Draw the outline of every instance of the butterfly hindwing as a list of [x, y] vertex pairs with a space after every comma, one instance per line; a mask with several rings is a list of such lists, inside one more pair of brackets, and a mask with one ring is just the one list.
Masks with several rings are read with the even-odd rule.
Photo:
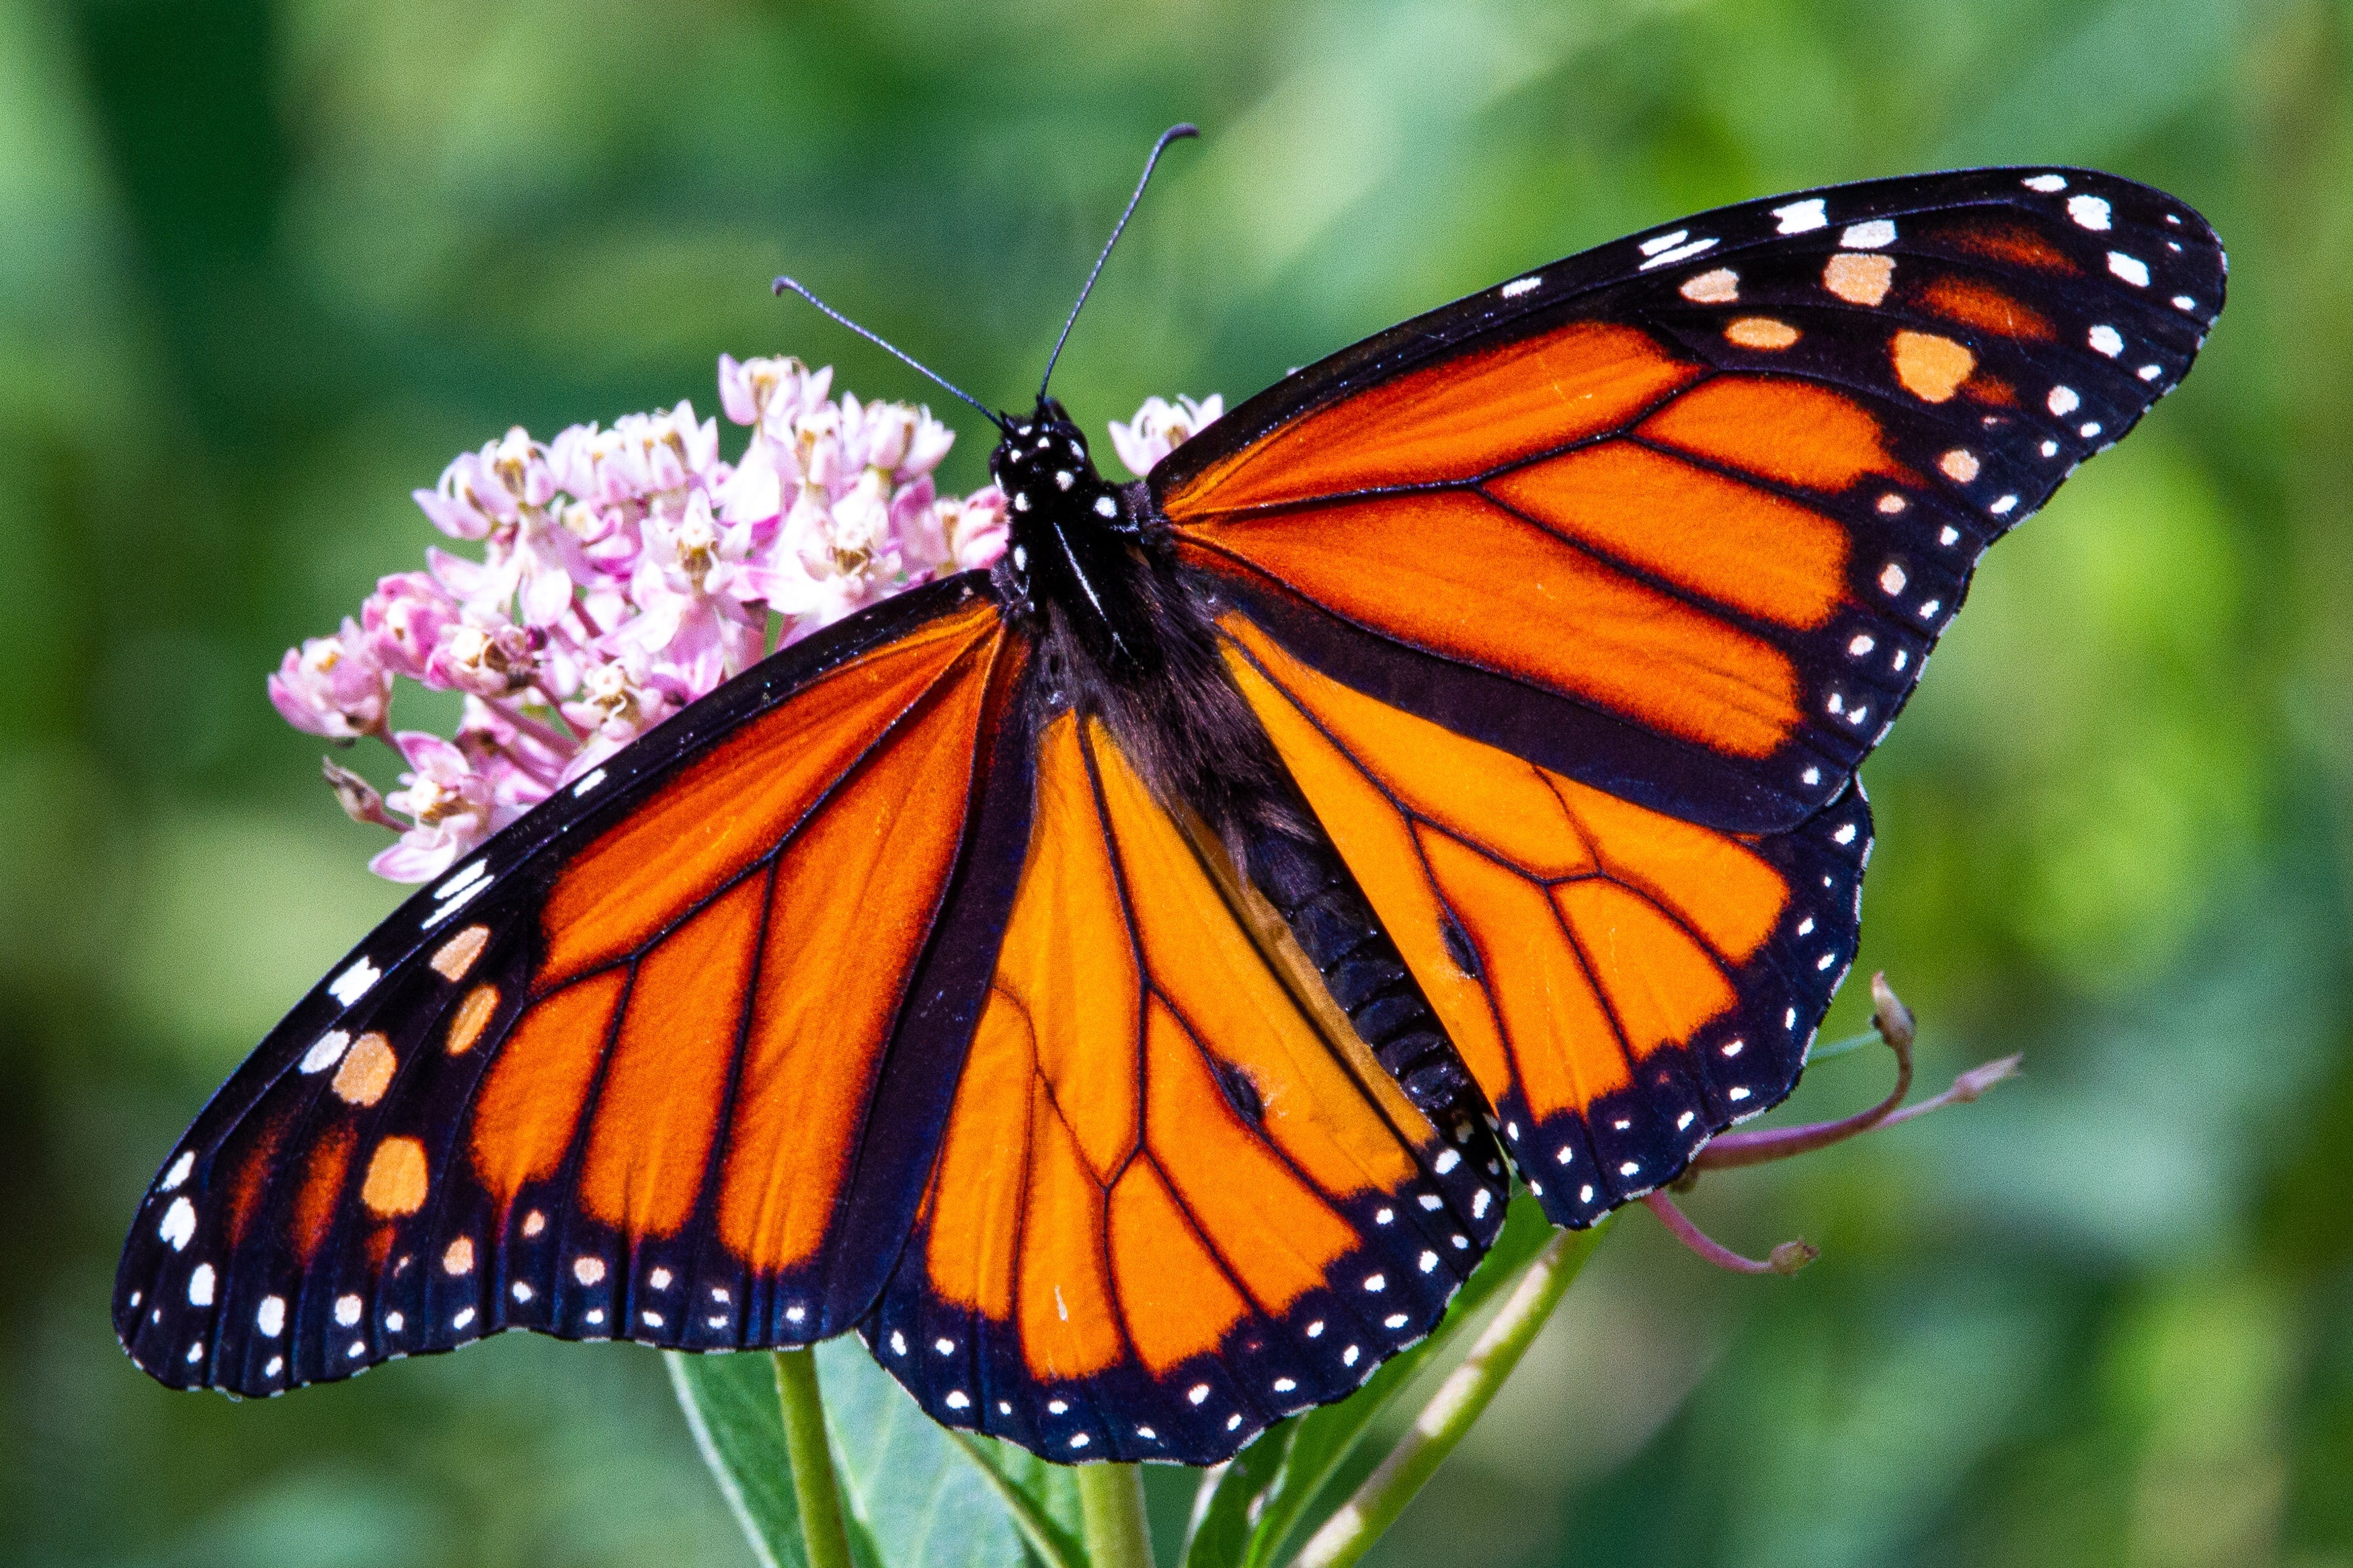
[[1797, 829], [1767, 836], [1731, 836], [1633, 805], [1383, 703], [1314, 672], [1240, 615], [1226, 619], [1234, 677], [1416, 977], [1498, 1121], [1504, 1143], [1554, 1222], [1580, 1226], [1675, 1176], [1709, 1136], [1779, 1101], [1795, 1083], [1806, 1044], [1853, 956], [1861, 878], [1871, 826], [1859, 787]]
[[1039, 741], [1037, 818], [1022, 883], [917, 1232], [865, 1331], [873, 1352], [943, 1423], [1004, 1435], [1057, 1460], [1156, 1458], [1214, 1463], [1281, 1415], [1344, 1395], [1393, 1352], [1428, 1333], [1503, 1221], [1501, 1166], [1484, 1129], [1468, 1121], [1443, 1138], [1361, 1047], [1323, 1033], [1248, 935], [1197, 846], [1156, 801], [1099, 723], [1063, 713]]
[[406, 903], [286, 1019], [192, 1127], [144, 1205], [117, 1279], [117, 1329], [137, 1362], [166, 1383], [261, 1395], [511, 1328], [701, 1348], [806, 1342], [842, 1330], [866, 1310], [913, 1219], [1027, 841], [1028, 752], [1018, 714], [1022, 649], [969, 577], [921, 590], [776, 658], [614, 757]]
[[1730, 207], [1545, 268], [1386, 333], [1288, 379], [1209, 426], [1154, 470], [1148, 484], [1187, 557], [1298, 657], [1361, 690], [1625, 799], [1736, 833], [1787, 830], [1836, 799], [1909, 693], [1988, 543], [2042, 504], [2080, 460], [2112, 443], [2182, 376], [2222, 303], [2224, 258], [2204, 220], [2165, 195], [2097, 173], [2008, 169], [1877, 182]]

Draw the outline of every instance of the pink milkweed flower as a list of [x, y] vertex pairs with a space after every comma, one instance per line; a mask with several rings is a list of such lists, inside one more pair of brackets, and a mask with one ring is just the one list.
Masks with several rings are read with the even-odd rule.
[[551, 794], [580, 744], [576, 741], [533, 721], [521, 721], [476, 697], [469, 696], [454, 742], [476, 772], [490, 782], [492, 800], [492, 829], [501, 828]]
[[644, 526], [646, 546], [629, 588], [640, 613], [607, 636], [602, 645], [609, 651], [633, 649], [645, 657], [653, 673], [679, 685], [691, 700], [759, 658], [768, 620], [764, 591], [775, 585], [776, 573], [746, 565], [754, 535], [750, 525], [723, 528], [712, 511], [707, 493], [691, 493], [677, 521], [650, 517]]
[[960, 500], [951, 498], [936, 502], [938, 523], [946, 549], [945, 567], [958, 571], [991, 567], [1007, 550], [1009, 521], [1006, 497], [1000, 489], [992, 484]]
[[399, 840], [372, 858], [369, 869], [391, 880], [412, 883], [430, 880], [491, 832], [495, 803], [491, 781], [474, 770], [465, 753], [454, 743], [423, 731], [400, 731], [394, 742], [410, 768], [401, 775], [404, 787], [387, 795], [384, 804], [413, 820]]
[[795, 356], [765, 357], [741, 362], [723, 353], [718, 362], [718, 385], [723, 412], [737, 426], [756, 426], [778, 438], [787, 434], [794, 422], [827, 401], [833, 372], [829, 366], [813, 372]]
[[539, 647], [545, 640], [543, 633], [535, 644], [533, 632], [470, 607], [464, 618], [446, 625], [420, 678], [429, 686], [465, 692], [477, 697], [501, 698], [526, 691], [537, 683], [540, 674]]
[[1176, 447], [1222, 416], [1224, 411], [1221, 395], [1212, 395], [1199, 401], [1180, 395], [1174, 405], [1155, 395], [1147, 398], [1133, 420], [1125, 424], [1114, 420], [1108, 424], [1117, 455], [1132, 473], [1141, 478]]
[[362, 626], [347, 616], [339, 634], [329, 637], [307, 639], [300, 648], [287, 651], [279, 671], [268, 679], [268, 691], [274, 707], [297, 730], [343, 742], [382, 731], [391, 701], [390, 678]]
[[461, 608], [456, 597], [429, 574], [412, 572], [385, 576], [362, 605], [361, 624], [379, 661], [389, 672], [421, 679], [444, 628], [459, 618]]
[[585, 773], [681, 706], [671, 694], [651, 682], [649, 660], [640, 652], [627, 649], [619, 656], [584, 671], [575, 700], [563, 704], [563, 715], [577, 728], [589, 731], [589, 738], [562, 771], [559, 785]]
[[638, 495], [649, 497], [686, 489], [691, 483], [715, 482], [723, 476], [714, 471], [720, 468], [716, 418], [697, 423], [690, 402], [682, 400], [670, 410], [626, 416], [615, 422], [614, 434], [620, 438], [619, 465]]

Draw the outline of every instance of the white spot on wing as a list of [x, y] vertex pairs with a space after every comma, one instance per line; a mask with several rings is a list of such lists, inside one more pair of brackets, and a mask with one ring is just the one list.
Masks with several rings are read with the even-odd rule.
[[158, 1185], [157, 1191], [166, 1193], [173, 1191], [181, 1185], [192, 1172], [195, 1158], [192, 1151], [184, 1151], [173, 1163]]
[[316, 1074], [323, 1071], [340, 1059], [349, 1043], [350, 1037], [347, 1032], [339, 1029], [327, 1032], [311, 1047], [300, 1063], [300, 1071], [305, 1074]]
[[343, 1006], [349, 1007], [369, 990], [381, 976], [382, 972], [367, 957], [362, 957], [329, 984], [328, 990]]
[[185, 1196], [173, 1199], [158, 1226], [158, 1236], [176, 1251], [184, 1249], [195, 1229], [195, 1215], [193, 1205]]
[[213, 1266], [207, 1262], [198, 1264], [191, 1275], [188, 1286], [188, 1300], [192, 1306], [206, 1307], [213, 1304], [216, 1277]]
[[2079, 226], [2093, 231], [2105, 231], [2111, 227], [2111, 205], [2104, 198], [2088, 195], [2078, 195], [2068, 198], [2067, 206], [2069, 216]]
[[572, 787], [571, 793], [576, 798], [585, 796], [596, 788], [607, 777], [606, 770], [600, 767], [593, 770], [576, 782]]
[[256, 1315], [256, 1326], [264, 1337], [278, 1338], [282, 1332], [285, 1325], [287, 1303], [283, 1297], [272, 1295], [264, 1299], [259, 1305]]
[[2087, 337], [2089, 346], [2105, 356], [2115, 357], [2120, 354], [2123, 345], [2122, 336], [2113, 325], [2100, 324], [2090, 328]]
[[1824, 198], [1811, 198], [1772, 209], [1772, 215], [1779, 220], [1778, 232], [1783, 235], [1802, 233], [1825, 226]]
[[2053, 194], [2065, 188], [2067, 183], [2063, 176], [2054, 174], [2045, 174], [2026, 178], [2022, 183], [2025, 187], [2042, 194]]
[[2138, 258], [2122, 252], [2112, 251], [2107, 254], [2108, 268], [2112, 274], [2135, 287], [2145, 288], [2149, 284], [2149, 273], [2146, 263]]
[[1704, 237], [1654, 255], [1641, 264], [1641, 269], [1645, 270], [1678, 262], [1700, 254], [1715, 247], [1718, 241], [1714, 237]]
[[1879, 219], [1849, 226], [1841, 234], [1840, 243], [1842, 247], [1859, 249], [1880, 248], [1891, 244], [1896, 237], [1896, 226], [1892, 220]]
[[1541, 275], [1532, 275], [1504, 284], [1500, 290], [1503, 299], [1515, 299], [1533, 291], [1541, 286], [1543, 280]]
[[1652, 237], [1641, 242], [1639, 248], [1645, 257], [1654, 257], [1683, 243], [1688, 237], [1689, 230], [1678, 229], [1668, 234]]
[[2063, 417], [2080, 406], [2080, 395], [2072, 388], [2063, 384], [2052, 387], [2046, 399], [2046, 405], [2052, 416]]

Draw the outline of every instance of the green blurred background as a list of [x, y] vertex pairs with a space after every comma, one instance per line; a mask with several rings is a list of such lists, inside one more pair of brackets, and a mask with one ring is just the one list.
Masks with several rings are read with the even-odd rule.
[[[0, 1543], [35, 1564], [749, 1563], [649, 1352], [512, 1340], [262, 1406], [162, 1392], [120, 1356], [106, 1315], [121, 1227], [176, 1131], [284, 1007], [400, 896], [361, 868], [377, 837], [345, 821], [262, 693], [263, 673], [435, 538], [406, 494], [516, 420], [540, 432], [688, 397], [712, 407], [715, 355], [798, 352], [864, 395], [924, 397], [913, 377], [764, 286], [785, 268], [995, 402], [1019, 401], [1153, 132], [1187, 117], [1208, 134], [1175, 155], [1065, 359], [1058, 387], [1095, 432], [1151, 393], [1246, 395], [1292, 366], [1497, 278], [1705, 205], [1837, 180], [1983, 161], [2084, 162], [2164, 185], [2205, 210], [2232, 247], [2232, 305], [2189, 384], [1992, 557], [1905, 722], [1866, 772], [1882, 822], [1860, 973], [1884, 965], [1922, 1015], [1927, 1086], [1980, 1057], [2025, 1048], [2031, 1076], [1978, 1106], [1778, 1170], [1710, 1179], [1690, 1207], [1749, 1251], [1802, 1232], [1826, 1257], [1794, 1281], [1712, 1273], [1637, 1215], [1618, 1229], [1498, 1406], [1383, 1548], [1388, 1563], [2353, 1565], [2353, 1061], [2347, 996], [2353, 584], [2353, 7], [2308, 0], [1671, 5], [869, 0], [838, 7], [505, 0], [0, 0]], [[1882, 1091], [1885, 1061], [1862, 1052], [1821, 1065], [1793, 1109], [1841, 1110]], [[985, 447], [970, 417], [946, 478], [979, 483]]]

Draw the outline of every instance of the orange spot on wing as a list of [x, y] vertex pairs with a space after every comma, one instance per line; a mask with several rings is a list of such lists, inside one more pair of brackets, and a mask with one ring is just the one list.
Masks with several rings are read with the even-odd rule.
[[290, 1214], [290, 1238], [301, 1261], [307, 1266], [325, 1241], [340, 1202], [356, 1141], [355, 1130], [346, 1121], [328, 1130], [313, 1147], [305, 1165]]
[[413, 1214], [422, 1207], [429, 1184], [428, 1163], [422, 1142], [412, 1137], [399, 1136], [382, 1139], [372, 1154], [363, 1185], [362, 1202], [377, 1215], [396, 1216]]
[[1957, 249], [1975, 257], [2062, 274], [2074, 274], [2081, 271], [2073, 260], [2031, 229], [2021, 226], [1976, 220], [1950, 226], [1942, 230], [1939, 237]]
[[501, 1206], [512, 1203], [524, 1184], [554, 1175], [563, 1162], [599, 1064], [627, 973], [614, 969], [575, 984], [536, 1004], [522, 1017], [490, 1068], [477, 1104], [470, 1146], [478, 1174]]
[[470, 991], [454, 1013], [445, 1042], [448, 1054], [454, 1056], [463, 1055], [476, 1044], [494, 1013], [500, 999], [497, 987], [481, 984]]
[[1181, 523], [1212, 511], [1229, 511], [1389, 485], [1468, 479], [1509, 462], [1614, 427], [1700, 373], [1642, 332], [1620, 326], [1577, 322], [1520, 342], [1456, 354], [1307, 414], [1203, 474], [1164, 500], [1169, 517]]
[[1927, 310], [1960, 323], [2015, 339], [2041, 342], [2055, 341], [2056, 333], [2051, 322], [2033, 309], [1989, 285], [1950, 276], [1935, 279], [1919, 291], [1918, 303]]
[[1727, 324], [1724, 331], [1725, 339], [1737, 346], [1762, 351], [1776, 351], [1792, 346], [1802, 335], [1798, 329], [1784, 321], [1768, 317], [1742, 317]]
[[542, 915], [550, 950], [537, 984], [543, 988], [634, 952], [679, 914], [725, 884], [790, 831], [847, 769], [999, 625], [994, 606], [983, 604], [934, 623], [828, 674], [783, 705], [736, 731], [582, 852], [557, 880]]
[[1663, 454], [1624, 443], [1610, 443], [1516, 469], [1484, 487], [1500, 499], [1556, 531], [1720, 604], [1784, 625], [1810, 628], [1822, 625], [1842, 596], [1850, 539], [1844, 528], [1819, 512]]
[[283, 1129], [283, 1119], [273, 1119], [260, 1131], [237, 1163], [229, 1184], [228, 1226], [232, 1247], [240, 1246], [268, 1189]]
[[719, 1197], [719, 1232], [727, 1245], [756, 1269], [786, 1268], [812, 1257], [829, 1231], [849, 1154], [907, 980], [929, 933], [962, 834], [987, 680], [985, 665], [975, 665], [948, 685], [838, 791], [780, 858]]
[[663, 939], [639, 963], [597, 1105], [581, 1177], [580, 1194], [588, 1213], [633, 1238], [673, 1236], [691, 1217], [699, 1196], [744, 1013], [766, 888], [765, 877], [755, 873]]
[[1886, 448], [1879, 421], [1852, 399], [1824, 388], [1778, 378], [1743, 375], [1716, 378], [1681, 396], [1641, 426], [1642, 436], [1736, 468], [1805, 488], [1838, 491], [1867, 474], [1903, 479], [1906, 473]]
[[1219, 1267], [1155, 1167], [1140, 1161], [1131, 1165], [1112, 1192], [1108, 1221], [1112, 1268], [1135, 1352], [1148, 1371], [1159, 1375], [1192, 1356], [1214, 1352], [1227, 1333], [1246, 1313], [1249, 1306]]
[[429, 961], [430, 966], [446, 979], [453, 983], [462, 978], [479, 958], [488, 942], [490, 931], [486, 925], [475, 924], [467, 927], [450, 937], [437, 950]]
[[1828, 291], [1845, 301], [1866, 307], [1877, 307], [1884, 299], [1894, 284], [1894, 258], [1883, 255], [1841, 252], [1830, 258], [1825, 266], [1822, 283]]
[[372, 1031], [364, 1034], [348, 1048], [332, 1081], [332, 1091], [345, 1102], [361, 1107], [374, 1106], [388, 1089], [398, 1063], [385, 1034]]
[[1905, 389], [1927, 403], [1936, 404], [1949, 400], [1975, 368], [1976, 357], [1965, 345], [1941, 335], [1899, 330], [1894, 336], [1890, 349], [1896, 379]]
[[1219, 528], [1218, 548], [1261, 569], [1292, 590], [1351, 618], [1440, 654], [1585, 698], [1666, 732], [1752, 758], [1771, 753], [1800, 721], [1799, 679], [1787, 656], [1772, 645], [1617, 571], [1535, 524], [1511, 517], [1473, 493], [1448, 492], [1358, 502], [1314, 512], [1260, 518]]

